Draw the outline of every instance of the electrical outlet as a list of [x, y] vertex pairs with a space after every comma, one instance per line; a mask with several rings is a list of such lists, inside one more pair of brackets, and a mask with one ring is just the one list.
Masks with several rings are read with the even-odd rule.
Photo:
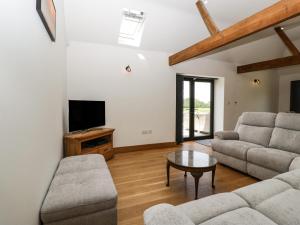
[[142, 135], [147, 135], [152, 134], [152, 130], [143, 130], [142, 133]]

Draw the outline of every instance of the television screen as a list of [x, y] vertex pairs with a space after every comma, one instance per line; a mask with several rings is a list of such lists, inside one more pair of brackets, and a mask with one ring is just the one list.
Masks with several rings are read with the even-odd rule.
[[84, 130], [105, 125], [105, 102], [103, 101], [87, 101], [73, 100], [69, 100], [69, 131], [71, 132], [73, 131]]
[[292, 81], [291, 84], [291, 91], [290, 106], [290, 110], [291, 112], [300, 113], [300, 80], [296, 81]]

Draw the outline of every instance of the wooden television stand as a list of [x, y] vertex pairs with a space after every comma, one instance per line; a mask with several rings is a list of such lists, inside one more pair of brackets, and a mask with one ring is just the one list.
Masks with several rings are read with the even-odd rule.
[[77, 155], [90, 154], [102, 154], [106, 160], [112, 159], [114, 154], [113, 149], [113, 135], [114, 129], [106, 128], [97, 128], [89, 130], [86, 131], [69, 133], [64, 135], [64, 153], [65, 157]]

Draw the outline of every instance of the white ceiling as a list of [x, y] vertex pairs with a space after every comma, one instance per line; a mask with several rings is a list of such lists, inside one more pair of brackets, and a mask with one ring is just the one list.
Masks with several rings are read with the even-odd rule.
[[[196, 0], [112, 0], [108, 1], [100, 0], [65, 0], [66, 27], [68, 40], [98, 43], [114, 45], [118, 45], [118, 38], [122, 15], [121, 13], [123, 8], [129, 8], [144, 11], [146, 14], [146, 21], [144, 33], [140, 48], [144, 50], [162, 51], [167, 52], [174, 53], [187, 47], [209, 36], [208, 32], [195, 5]], [[223, 29], [279, 1], [277, 0], [208, 0], [207, 7], [211, 15], [220, 29]], [[254, 59], [258, 59], [258, 55], [262, 58], [279, 57], [285, 48], [276, 35], [257, 41], [214, 55], [216, 59], [224, 60], [237, 63], [245, 63]], [[295, 26], [292, 31], [288, 31], [293, 40], [300, 38], [299, 26]]]

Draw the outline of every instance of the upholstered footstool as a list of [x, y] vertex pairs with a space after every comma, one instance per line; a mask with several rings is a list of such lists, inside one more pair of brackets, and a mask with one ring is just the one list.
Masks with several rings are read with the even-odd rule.
[[49, 225], [117, 225], [117, 211], [116, 207], [117, 203], [117, 192], [110, 173], [104, 158], [100, 155], [87, 155], [85, 156], [75, 156], [66, 158], [61, 160], [56, 173], [52, 181], [48, 192], [41, 208], [41, 219], [44, 224]]

